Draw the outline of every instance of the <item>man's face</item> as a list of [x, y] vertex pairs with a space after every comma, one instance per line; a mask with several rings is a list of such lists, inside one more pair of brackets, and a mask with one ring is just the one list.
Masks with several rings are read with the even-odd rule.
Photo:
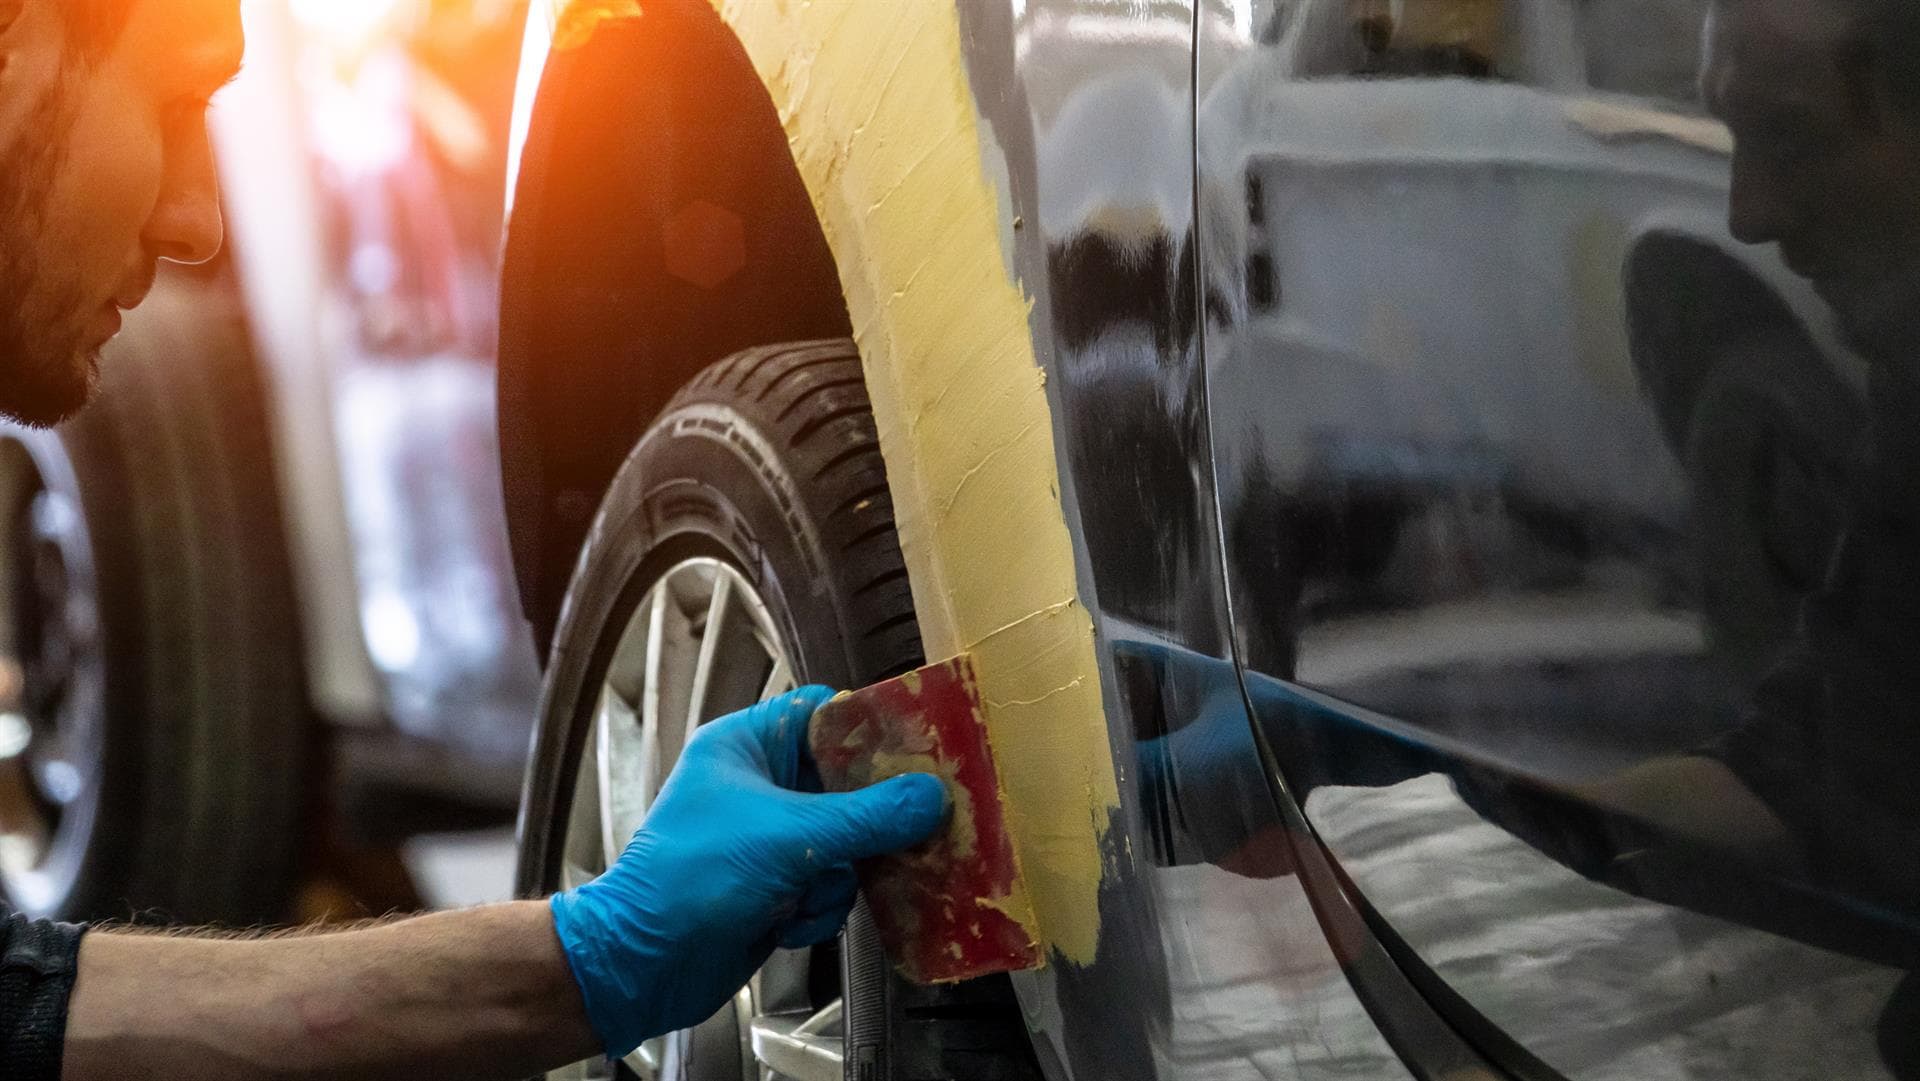
[[1876, 0], [1720, 0], [1709, 21], [1703, 82], [1708, 105], [1736, 136], [1729, 224], [1736, 238], [1749, 243], [1777, 242], [1787, 266], [1810, 281], [1833, 308], [1856, 346], [1881, 359], [1907, 356], [1920, 344], [1920, 158], [1920, 120], [1908, 106], [1890, 98], [1875, 57], [1888, 49], [1920, 47], [1920, 43], [1882, 43], [1864, 35], [1859, 13]]
[[242, 43], [237, 0], [134, 0], [126, 28], [102, 55], [82, 59], [66, 36], [57, 0], [0, 0], [0, 412], [30, 423], [52, 424], [84, 406], [94, 384], [100, 348], [118, 331], [122, 312], [136, 306], [151, 288], [159, 258], [201, 263], [217, 253], [223, 239], [214, 168], [205, 122], [206, 101], [238, 70]]

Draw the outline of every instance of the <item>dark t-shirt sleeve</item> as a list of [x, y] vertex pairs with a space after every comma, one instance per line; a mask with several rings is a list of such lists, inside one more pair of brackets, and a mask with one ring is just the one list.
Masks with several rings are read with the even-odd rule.
[[1781, 659], [1756, 690], [1742, 726], [1702, 749], [1703, 754], [1723, 761], [1765, 804], [1790, 825], [1804, 830], [1818, 817], [1813, 782], [1823, 765], [1822, 717], [1827, 705], [1819, 664], [1811, 650], [1800, 644]]
[[1899, 523], [1864, 515], [1867, 523], [1844, 538], [1829, 584], [1807, 602], [1797, 640], [1756, 692], [1747, 722], [1705, 751], [1724, 762], [1800, 838], [1819, 879], [1850, 894], [1920, 914], [1920, 862], [1912, 858], [1920, 839], [1920, 786], [1913, 781], [1920, 766], [1920, 604], [1920, 545]]
[[28, 919], [0, 904], [0, 1075], [11, 1081], [59, 1081], [69, 1001], [74, 982], [79, 943], [85, 930], [84, 926]]

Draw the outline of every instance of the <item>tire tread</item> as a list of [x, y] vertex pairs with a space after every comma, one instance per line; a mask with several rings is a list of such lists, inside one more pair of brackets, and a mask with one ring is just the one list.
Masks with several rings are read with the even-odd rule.
[[[592, 681], [597, 647], [588, 640], [609, 616], [613, 591], [638, 597], [628, 577], [653, 558], [640, 552], [672, 534], [671, 520], [696, 512], [708, 523], [725, 519], [714, 509], [735, 498], [685, 470], [715, 457], [687, 457], [692, 442], [711, 444], [716, 429], [738, 442], [727, 475], [734, 476], [762, 440], [772, 445], [778, 462], [753, 461], [750, 471], [759, 486], [793, 495], [754, 496], [760, 507], [784, 507], [786, 523], [743, 522], [729, 538], [731, 550], [750, 551], [758, 544], [754, 531], [798, 527], [821, 566], [813, 582], [781, 582], [790, 603], [795, 588], [810, 590], [809, 612], [834, 611], [837, 675], [802, 671], [803, 678], [865, 685], [911, 670], [924, 660], [909, 574], [900, 548], [887, 476], [856, 345], [848, 340], [829, 340], [749, 349], [714, 364], [681, 389], [628, 457], [597, 515], [563, 609], [542, 707], [543, 719], [528, 783], [527, 822], [564, 814], [568, 792], [565, 741], [584, 738], [556, 727], [563, 718], [579, 717], [580, 686]], [[884, 964], [863, 908], [857, 908], [847, 941], [846, 986], [868, 1020], [848, 1030], [882, 1034], [866, 1048], [884, 1054], [883, 1081], [1026, 1081], [1040, 1077], [1011, 986], [1003, 977], [940, 990], [909, 988]], [[519, 888], [530, 895], [551, 888], [556, 856], [546, 829], [522, 831], [536, 847], [523, 851]]]

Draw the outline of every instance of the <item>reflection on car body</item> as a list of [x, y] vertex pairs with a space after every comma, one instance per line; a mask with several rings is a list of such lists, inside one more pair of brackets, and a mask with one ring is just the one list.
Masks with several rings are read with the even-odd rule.
[[[1664, 99], [1629, 78], [1633, 64], [1598, 69], [1606, 2], [1474, 4], [1295, 5], [1271, 47], [1228, 72], [1201, 111], [1200, 155], [1236, 276], [1228, 317], [1209, 325], [1209, 378], [1230, 565], [1248, 666], [1334, 695], [1325, 709], [1260, 709], [1307, 815], [1402, 960], [1550, 1068], [1573, 1077], [1797, 1077], [1809, 1060], [1847, 1076], [1908, 1075], [1914, 1040], [1901, 970], [1914, 958], [1913, 814], [1877, 776], [1911, 770], [1916, 700], [1857, 629], [1913, 595], [1894, 580], [1868, 594], [1836, 595], [1859, 535], [1860, 433], [1887, 396], [1884, 359], [1842, 305], [1836, 334], [1820, 300], [1739, 219], [1741, 188], [1774, 132], [1721, 127], [1688, 83], [1662, 77]], [[1783, 34], [1762, 3], [1703, 4], [1634, 5], [1690, 32], [1661, 40], [1697, 65], [1705, 26], [1709, 78], [1763, 26], [1779, 50], [1833, 47], [1805, 24]], [[1349, 507], [1398, 506], [1384, 557], [1331, 570], [1303, 544], [1345, 551], [1380, 539], [1339, 522]], [[1872, 427], [1866, 468], [1910, 485], [1915, 459], [1890, 463], [1883, 422]], [[1643, 43], [1635, 64], [1668, 74], [1682, 65]], [[1890, 572], [1920, 554], [1880, 543], [1876, 567]], [[1326, 454], [1326, 445], [1397, 448], [1397, 455]], [[1871, 508], [1906, 507], [1904, 487]]]

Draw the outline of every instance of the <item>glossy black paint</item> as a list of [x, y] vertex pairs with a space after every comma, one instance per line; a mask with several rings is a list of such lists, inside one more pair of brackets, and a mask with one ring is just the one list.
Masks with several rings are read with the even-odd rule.
[[[1331, 942], [1295, 869], [1303, 831], [1256, 753], [1234, 664], [1213, 487], [1200, 316], [1222, 300], [1203, 295], [1193, 214], [1193, 36], [1201, 14], [1187, 2], [1124, 6], [1082, 2], [961, 5], [973, 93], [1005, 164], [1018, 274], [1033, 303], [1033, 336], [1054, 408], [1062, 485], [1103, 658], [1110, 735], [1121, 770], [1123, 809], [1110, 825], [1098, 960], [1086, 968], [1063, 962], [1017, 981], [1052, 1076], [1086, 1078], [1256, 1077], [1300, 1069], [1388, 1077], [1407, 1074], [1379, 1027], [1427, 1056], [1415, 1073], [1476, 1068], [1481, 1060], [1409, 987], [1357, 997], [1344, 968], [1393, 966], [1349, 906], [1327, 916]], [[1324, 859], [1311, 867], [1331, 882]]]
[[[1180, 319], [1182, 246], [1190, 189], [1186, 94], [1192, 14], [1178, 2], [1127, 14], [1088, 4], [1035, 3], [1020, 11], [1001, 4], [960, 5], [969, 72], [982, 117], [1006, 161], [1008, 195], [1022, 227], [1015, 235], [1017, 271], [1032, 298], [1035, 350], [1047, 372], [1060, 439], [1062, 499], [1078, 513], [1076, 541], [1087, 544], [1093, 584], [1112, 604], [1089, 605], [1096, 613], [1129, 613], [1158, 627], [1219, 642], [1218, 608], [1205, 603], [1192, 608], [1198, 627], [1178, 628], [1179, 582], [1210, 566], [1206, 507], [1194, 465], [1199, 415], [1191, 321]], [[1107, 873], [1098, 898], [1102, 927], [1098, 964], [1085, 968], [1056, 962], [1041, 974], [1016, 981], [1035, 1027], [1041, 1060], [1054, 1078], [1154, 1078], [1157, 1045], [1171, 1024], [1172, 996], [1157, 923], [1158, 903], [1129, 849], [1136, 799], [1108, 827]], [[1124, 135], [1141, 151], [1137, 167], [1113, 170], [1083, 151]], [[1132, 713], [1123, 706], [1109, 711], [1119, 761], [1134, 737]], [[1118, 210], [1135, 230], [1120, 236], [1096, 223]]]

